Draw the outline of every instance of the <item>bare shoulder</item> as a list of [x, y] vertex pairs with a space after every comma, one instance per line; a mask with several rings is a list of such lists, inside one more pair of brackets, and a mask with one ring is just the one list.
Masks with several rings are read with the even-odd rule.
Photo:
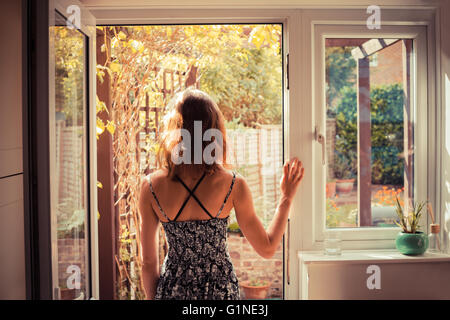
[[235, 171], [234, 170], [235, 176], [235, 183], [240, 184], [245, 184], [246, 182], [245, 178], [239, 173]]
[[222, 168], [214, 175], [218, 177], [217, 178], [221, 183], [229, 181], [231, 182], [233, 179], [233, 175], [235, 175], [235, 180], [234, 184], [236, 184], [238, 178], [239, 179], [243, 177], [238, 173], [236, 171]]
[[238, 219], [238, 223], [243, 223], [243, 219], [251, 218], [254, 214], [253, 201], [251, 191], [245, 178], [240, 174], [236, 173], [235, 184], [232, 197], [233, 204], [236, 211], [236, 216]]
[[163, 170], [157, 170], [147, 175], [142, 177], [141, 182], [141, 193], [148, 195], [151, 191], [150, 185], [150, 181], [153, 187], [156, 185], [160, 184], [162, 179], [164, 179], [167, 174], [163, 172], [165, 171]]
[[140, 184], [140, 200], [145, 201], [147, 200], [145, 199], [149, 199], [149, 195], [151, 191], [150, 189], [150, 185], [149, 176], [151, 175], [147, 175], [147, 176], [142, 177]]
[[235, 175], [235, 185], [236, 187], [241, 186], [246, 184], [246, 180], [245, 179], [241, 174], [236, 171], [230, 171], [230, 175]]
[[146, 176], [145, 177], [143, 180], [147, 182], [148, 185], [151, 180], [152, 184], [153, 185], [158, 184], [167, 179], [167, 170], [165, 169], [158, 169]]
[[233, 199], [237, 199], [246, 194], [245, 193], [245, 192], [248, 188], [246, 180], [241, 174], [235, 171], [227, 171], [227, 172], [229, 176], [228, 180], [232, 180], [233, 173], [235, 176], [232, 192], [232, 197]]

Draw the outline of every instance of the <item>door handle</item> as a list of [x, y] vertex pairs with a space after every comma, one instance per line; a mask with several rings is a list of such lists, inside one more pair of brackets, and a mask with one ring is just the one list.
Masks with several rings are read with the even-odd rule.
[[326, 158], [326, 142], [325, 137], [321, 134], [319, 129], [318, 126], [315, 126], [314, 134], [314, 138], [322, 147], [322, 165], [325, 165], [326, 161], [325, 156]]

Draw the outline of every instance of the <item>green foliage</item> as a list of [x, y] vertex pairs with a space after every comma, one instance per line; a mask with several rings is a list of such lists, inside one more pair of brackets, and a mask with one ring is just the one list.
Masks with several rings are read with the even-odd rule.
[[352, 155], [356, 152], [353, 150], [348, 150], [346, 154], [340, 153], [336, 153], [336, 156], [333, 168], [336, 179], [354, 179], [356, 176], [356, 167], [357, 169], [356, 161], [357, 157]]
[[327, 199], [326, 216], [326, 228], [335, 228], [342, 227], [341, 223], [347, 226], [357, 227], [357, 204], [345, 204], [337, 206], [330, 202], [331, 199]]
[[334, 114], [335, 110], [334, 102], [341, 96], [341, 88], [347, 87], [356, 81], [355, 71], [356, 65], [355, 59], [351, 56], [351, 51], [353, 47], [326, 47], [325, 59], [326, 67], [326, 83], [331, 85], [327, 86], [326, 94], [327, 98], [328, 111]]
[[[372, 183], [377, 184], [403, 185], [403, 177], [404, 163], [402, 158], [403, 150], [403, 90], [401, 84], [395, 84], [388, 86], [382, 86], [371, 89], [371, 133], [372, 155]], [[342, 97], [336, 109], [336, 149], [337, 158], [352, 164], [352, 168], [356, 173], [357, 163], [357, 111], [356, 90], [352, 87], [344, 87], [341, 91]]]
[[403, 89], [401, 84], [393, 84], [395, 85], [378, 87], [371, 90], [371, 114], [372, 136], [371, 140], [372, 146], [372, 182], [376, 184], [380, 184], [403, 185], [404, 173], [403, 147], [404, 141], [403, 99]]
[[228, 229], [229, 232], [233, 232], [238, 233], [240, 232], [240, 228], [237, 222], [233, 222], [229, 224]]
[[55, 63], [55, 109], [59, 117], [66, 121], [67, 126], [78, 126], [83, 125], [83, 111], [84, 105], [83, 98], [85, 65], [85, 45], [83, 35], [76, 30], [72, 30], [66, 27], [58, 27], [52, 27], [55, 55], [56, 58]]
[[282, 99], [281, 80], [282, 71], [281, 66], [281, 54], [274, 54], [271, 48], [263, 47], [259, 49], [239, 48], [226, 49], [214, 64], [200, 70], [201, 76], [201, 88], [212, 96], [228, 121], [248, 127], [256, 127], [261, 124], [281, 124]]
[[[356, 152], [357, 148], [357, 120], [356, 91], [351, 87], [344, 87], [341, 91], [342, 97], [336, 109], [336, 126], [335, 159], [334, 168], [335, 176], [342, 179], [356, 177], [357, 169], [357, 156]], [[351, 172], [347, 173], [341, 172], [346, 168]]]
[[270, 283], [266, 280], [264, 280], [256, 278], [252, 278], [249, 282], [250, 287], [251, 286], [260, 287], [266, 286]]

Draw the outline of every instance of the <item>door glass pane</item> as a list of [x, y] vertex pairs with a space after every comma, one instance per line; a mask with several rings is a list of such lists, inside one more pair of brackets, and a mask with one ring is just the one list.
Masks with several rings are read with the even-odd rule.
[[328, 38], [325, 42], [326, 86], [326, 137], [327, 147], [326, 228], [357, 227], [395, 227], [395, 202], [397, 197], [402, 204], [412, 198], [413, 192], [414, 141], [413, 128], [413, 102], [411, 98], [411, 75], [412, 39], [376, 39]]
[[57, 267], [58, 283], [53, 285], [60, 288], [60, 295], [61, 299], [85, 298], [89, 296], [89, 248], [88, 242], [89, 236], [88, 214], [89, 208], [87, 165], [87, 146], [88, 136], [87, 132], [86, 65], [86, 36], [79, 31], [66, 25], [66, 21], [60, 14], [56, 13], [56, 24], [51, 31], [54, 45], [55, 83], [55, 125], [55, 142], [54, 167], [52, 174], [57, 185], [54, 203], [56, 202], [56, 212], [51, 213], [57, 217], [52, 220], [57, 224], [51, 227], [56, 228], [57, 246]]

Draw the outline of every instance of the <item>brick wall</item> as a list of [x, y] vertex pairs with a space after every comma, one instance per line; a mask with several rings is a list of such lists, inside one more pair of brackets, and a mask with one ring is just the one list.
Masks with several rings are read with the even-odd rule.
[[402, 50], [402, 42], [400, 41], [396, 43], [379, 51], [376, 66], [372, 66], [370, 69], [370, 85], [373, 87], [383, 85], [390, 85], [396, 83], [403, 83]]
[[[279, 246], [274, 256], [270, 259], [265, 259], [259, 256], [247, 240], [239, 235], [234, 233], [229, 233], [228, 240], [228, 249], [239, 281], [243, 281], [255, 278], [271, 281], [271, 287], [268, 294], [268, 298], [282, 298], [283, 289], [283, 254], [282, 245]], [[242, 289], [241, 288], [241, 298], [246, 299]]]

